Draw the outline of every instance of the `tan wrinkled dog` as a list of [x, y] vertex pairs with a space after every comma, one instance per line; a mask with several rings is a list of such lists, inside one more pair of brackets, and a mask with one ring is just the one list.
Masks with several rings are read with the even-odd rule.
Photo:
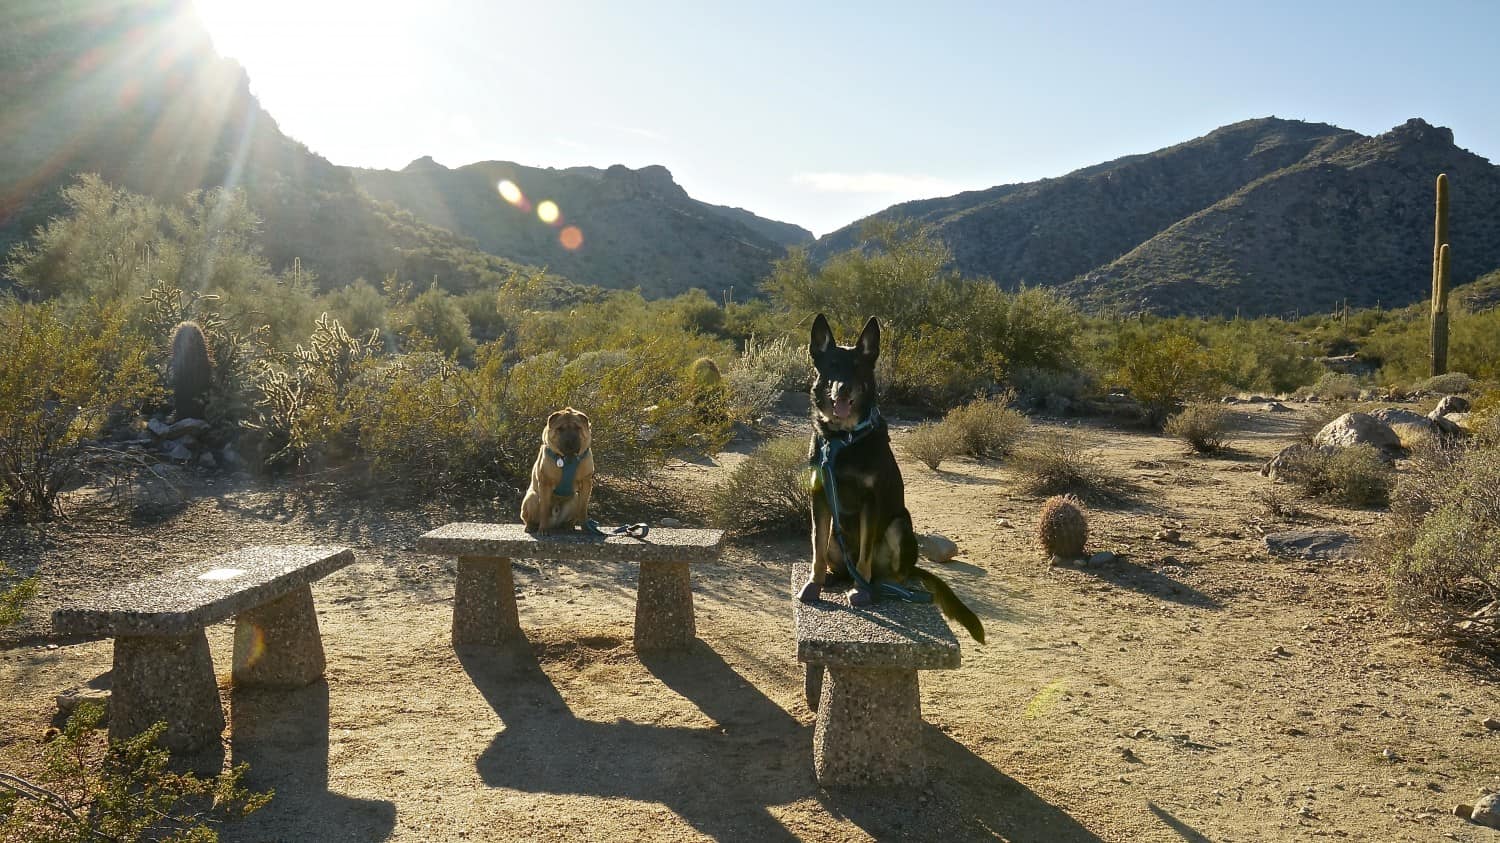
[[569, 407], [550, 414], [543, 432], [541, 447], [532, 470], [530, 486], [521, 504], [521, 518], [527, 532], [545, 532], [564, 527], [571, 528], [582, 526], [588, 519], [588, 505], [592, 489], [595, 467], [591, 449], [591, 425], [586, 414]]

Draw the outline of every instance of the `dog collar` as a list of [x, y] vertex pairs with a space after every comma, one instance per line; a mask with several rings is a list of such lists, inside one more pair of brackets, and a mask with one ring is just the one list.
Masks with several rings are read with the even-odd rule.
[[574, 493], [574, 483], [579, 465], [590, 453], [592, 449], [587, 449], [576, 456], [566, 457], [555, 452], [548, 446], [543, 445], [546, 458], [562, 469], [562, 477], [552, 493], [554, 497], [572, 497]]

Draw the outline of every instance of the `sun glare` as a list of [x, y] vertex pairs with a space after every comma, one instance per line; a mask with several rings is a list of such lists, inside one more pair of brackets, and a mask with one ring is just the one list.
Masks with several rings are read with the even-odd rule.
[[544, 200], [537, 205], [537, 216], [541, 221], [550, 225], [556, 222], [560, 216], [560, 210], [556, 203], [551, 200]]
[[521, 190], [515, 183], [509, 180], [500, 180], [497, 186], [498, 191], [501, 197], [507, 202], [513, 205], [520, 203], [523, 197]]

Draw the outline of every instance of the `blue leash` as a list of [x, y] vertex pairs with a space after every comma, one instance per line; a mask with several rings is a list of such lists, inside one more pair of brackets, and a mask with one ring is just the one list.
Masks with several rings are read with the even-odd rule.
[[628, 525], [624, 525], [607, 530], [601, 528], [597, 520], [589, 519], [582, 526], [582, 531], [587, 534], [601, 536], [623, 535], [638, 539], [645, 539], [649, 533], [650, 527], [648, 523], [642, 522]]
[[[834, 466], [837, 453], [860, 440], [875, 424], [880, 414], [875, 408], [867, 421], [852, 431], [848, 439], [825, 438], [821, 451], [818, 469], [822, 476], [825, 496], [831, 511], [832, 529], [845, 563], [847, 572], [860, 590], [871, 591], [871, 584], [859, 573], [855, 559], [848, 551], [841, 523]], [[877, 584], [879, 594], [914, 603], [929, 603], [934, 599], [930, 593], [915, 589], [909, 589], [895, 583], [883, 580]]]

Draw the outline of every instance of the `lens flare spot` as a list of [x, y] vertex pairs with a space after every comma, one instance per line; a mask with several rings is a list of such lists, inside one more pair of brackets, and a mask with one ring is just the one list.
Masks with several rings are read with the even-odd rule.
[[520, 189], [513, 181], [507, 180], [499, 180], [497, 187], [498, 191], [501, 197], [510, 204], [515, 205], [522, 201], [523, 195]]
[[574, 251], [581, 247], [583, 240], [583, 235], [580, 229], [576, 226], [567, 226], [560, 231], [559, 236], [559, 241], [562, 246], [569, 251]]
[[[252, 666], [256, 664], [264, 657], [266, 650], [265, 635], [263, 629], [257, 624], [250, 624], [244, 630], [237, 629], [236, 649], [242, 658], [242, 664], [246, 666]], [[245, 640], [239, 640], [239, 636], [247, 636]]]
[[544, 200], [537, 205], [537, 216], [543, 222], [549, 224], [555, 223], [560, 218], [560, 211], [556, 203], [551, 200]]

